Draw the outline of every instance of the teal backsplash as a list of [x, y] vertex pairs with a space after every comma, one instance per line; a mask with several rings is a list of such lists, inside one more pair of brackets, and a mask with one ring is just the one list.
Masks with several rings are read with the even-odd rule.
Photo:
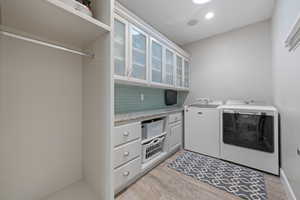
[[[121, 113], [136, 112], [145, 110], [158, 109], [167, 108], [173, 106], [167, 106], [165, 105], [164, 96], [164, 89], [150, 88], [146, 87], [132, 86], [127, 85], [115, 84], [115, 113]], [[182, 106], [184, 102], [187, 95], [187, 92], [178, 92], [178, 104], [174, 106]], [[142, 102], [140, 97], [142, 92], [144, 95], [144, 101]]]

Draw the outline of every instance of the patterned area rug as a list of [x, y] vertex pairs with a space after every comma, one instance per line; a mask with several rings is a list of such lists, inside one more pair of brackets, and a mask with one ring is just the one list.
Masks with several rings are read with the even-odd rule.
[[191, 152], [184, 152], [183, 154], [178, 156], [175, 160], [168, 164], [168, 167], [174, 169], [179, 172], [188, 176], [192, 177], [196, 179], [233, 194], [243, 199], [250, 200], [267, 200], [267, 194], [266, 190], [264, 177], [263, 173], [247, 168], [217, 159]]

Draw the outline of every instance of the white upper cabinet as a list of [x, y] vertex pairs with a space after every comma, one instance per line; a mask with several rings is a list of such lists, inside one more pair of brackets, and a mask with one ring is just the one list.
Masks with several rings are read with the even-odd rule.
[[151, 39], [151, 81], [155, 83], [162, 83], [163, 81], [163, 46], [158, 42], [152, 38]]
[[127, 76], [127, 37], [128, 27], [127, 22], [122, 20], [118, 18], [116, 18], [114, 22], [114, 70], [115, 75], [124, 77]]
[[131, 25], [130, 30], [130, 62], [129, 77], [136, 80], [137, 81], [142, 82], [146, 82], [147, 80], [147, 73], [148, 69], [147, 66], [148, 46], [148, 35], [139, 29]]
[[166, 49], [165, 52], [165, 76], [164, 83], [171, 86], [175, 85], [174, 81], [175, 67], [175, 60], [174, 53], [168, 49]]
[[114, 39], [114, 78], [115, 82], [126, 84], [139, 85], [159, 88], [181, 90], [189, 90], [190, 86], [190, 71], [189, 56], [185, 51], [156, 31], [148, 25], [136, 18], [126, 12], [117, 6], [117, 10], [115, 7]]
[[190, 65], [189, 61], [185, 60], [184, 61], [184, 88], [190, 88]]
[[177, 55], [176, 58], [176, 86], [180, 88], [183, 87], [183, 61], [182, 57], [181, 57]]

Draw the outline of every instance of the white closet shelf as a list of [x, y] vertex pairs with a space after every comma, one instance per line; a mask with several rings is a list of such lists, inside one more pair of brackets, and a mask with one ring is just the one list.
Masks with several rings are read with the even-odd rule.
[[41, 38], [78, 48], [84, 48], [103, 34], [110, 32], [111, 28], [107, 25], [94, 18], [80, 12], [58, 0], [28, 0], [24, 1], [16, 0], [10, 0], [2, 2], [2, 25], [7, 28], [18, 31]]
[[96, 195], [88, 185], [87, 183], [81, 180], [72, 184], [53, 194], [46, 198], [45, 200], [88, 200], [96, 200], [98, 199]]

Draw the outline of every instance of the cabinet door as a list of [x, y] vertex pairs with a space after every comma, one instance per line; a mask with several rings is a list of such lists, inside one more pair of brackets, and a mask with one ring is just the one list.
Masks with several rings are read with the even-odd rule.
[[158, 83], [162, 83], [163, 79], [163, 46], [153, 39], [151, 39], [151, 78], [152, 82]]
[[131, 26], [130, 31], [131, 47], [130, 45], [131, 53], [131, 60], [129, 77], [140, 80], [145, 82], [147, 79], [147, 68], [148, 40], [148, 36], [143, 32], [137, 28], [133, 26]]
[[176, 86], [178, 87], [182, 87], [183, 85], [183, 60], [181, 57], [177, 55], [176, 58]]
[[180, 144], [181, 144], [182, 140], [183, 129], [182, 124], [180, 121], [179, 123], [173, 124], [175, 125], [170, 125], [170, 131], [169, 142], [169, 146], [170, 150], [176, 146]]
[[114, 71], [115, 75], [122, 76], [127, 76], [127, 72], [126, 67], [127, 59], [127, 34], [128, 28], [127, 23], [119, 18], [116, 18], [114, 22]]
[[174, 74], [175, 64], [174, 53], [171, 51], [167, 49], [166, 48], [165, 55], [166, 60], [165, 63], [165, 83], [169, 85], [174, 85]]
[[204, 109], [193, 107], [185, 109], [185, 132], [184, 130], [185, 137], [184, 142], [185, 140], [185, 149], [215, 157], [219, 157], [219, 148], [220, 144], [219, 137], [219, 111], [216, 109]]
[[190, 86], [190, 65], [189, 61], [185, 60], [184, 61], [184, 86], [185, 88], [189, 88]]

